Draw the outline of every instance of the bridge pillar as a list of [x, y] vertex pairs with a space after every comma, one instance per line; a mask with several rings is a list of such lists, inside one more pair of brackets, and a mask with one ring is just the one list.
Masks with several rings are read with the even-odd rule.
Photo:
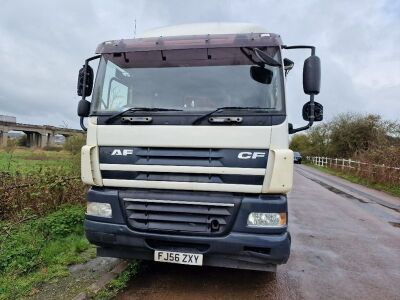
[[50, 132], [48, 135], [48, 139], [47, 140], [48, 146], [53, 147], [51, 146], [55, 146], [55, 136], [54, 132]]
[[0, 147], [5, 147], [7, 146], [8, 138], [8, 132], [4, 131], [0, 131]]
[[31, 140], [30, 147], [32, 148], [36, 148], [37, 146], [37, 134], [34, 132], [32, 132], [31, 136]]
[[42, 141], [42, 135], [40, 133], [36, 133], [34, 134], [35, 138], [35, 146], [33, 146], [37, 148], [41, 147]]
[[47, 140], [47, 134], [39, 134], [38, 137], [38, 145], [40, 148], [44, 148], [48, 145]]
[[27, 136], [27, 146], [31, 148], [36, 148], [40, 146], [41, 134], [40, 134], [36, 132], [26, 132]]
[[29, 147], [33, 147], [33, 132], [26, 132], [27, 139], [27, 143], [26, 146]]
[[50, 146], [54, 146], [55, 142], [54, 134], [51, 132], [42, 132], [40, 135], [40, 142], [39, 144], [41, 148], [49, 147]]

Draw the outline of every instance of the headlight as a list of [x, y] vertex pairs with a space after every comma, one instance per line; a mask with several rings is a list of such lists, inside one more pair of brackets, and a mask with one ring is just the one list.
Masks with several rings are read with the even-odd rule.
[[98, 217], [111, 218], [112, 216], [112, 212], [111, 205], [108, 203], [91, 202], [87, 202], [87, 209], [86, 214], [89, 215]]
[[248, 215], [247, 225], [251, 227], [283, 227], [287, 225], [287, 213], [265, 213], [253, 212]]

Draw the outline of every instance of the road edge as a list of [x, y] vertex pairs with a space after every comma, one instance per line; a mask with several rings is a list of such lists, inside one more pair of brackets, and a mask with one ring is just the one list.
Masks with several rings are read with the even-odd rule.
[[75, 300], [85, 300], [90, 299], [97, 294], [102, 290], [105, 289], [108, 284], [114, 279], [118, 277], [121, 273], [127, 269], [130, 263], [130, 261], [120, 259], [120, 260], [114, 268], [101, 276], [97, 281], [90, 285], [86, 290], [86, 291], [80, 293], [72, 299]]

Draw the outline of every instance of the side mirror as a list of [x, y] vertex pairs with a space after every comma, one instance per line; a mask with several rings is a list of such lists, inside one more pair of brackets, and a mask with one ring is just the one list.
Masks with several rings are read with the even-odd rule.
[[90, 96], [92, 92], [94, 75], [93, 69], [88, 65], [87, 64], [86, 73], [86, 83], [84, 88], [85, 67], [84, 65], [80, 70], [79, 69], [77, 88], [77, 92], [78, 96]]
[[273, 76], [273, 72], [271, 70], [258, 66], [251, 66], [250, 69], [250, 74], [252, 79], [260, 83], [265, 84], [270, 84], [272, 80]]
[[88, 117], [90, 112], [90, 102], [86, 100], [83, 99], [79, 101], [78, 106], [77, 113], [79, 117]]
[[[314, 121], [322, 121], [323, 119], [323, 105], [317, 102], [314, 102]], [[302, 116], [304, 120], [309, 121], [310, 121], [311, 111], [311, 102], [308, 102], [304, 104], [302, 111]]]
[[304, 93], [308, 94], [309, 95], [315, 95], [319, 94], [320, 90], [321, 74], [321, 67], [320, 60], [318, 56], [312, 55], [305, 60], [303, 70], [303, 87]]

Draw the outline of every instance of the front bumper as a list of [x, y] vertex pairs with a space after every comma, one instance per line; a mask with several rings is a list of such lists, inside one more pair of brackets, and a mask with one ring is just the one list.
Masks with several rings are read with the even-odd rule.
[[[249, 195], [243, 195], [238, 213], [228, 233], [221, 236], [208, 236], [173, 234], [137, 231], [128, 226], [125, 221], [124, 213], [118, 198], [118, 190], [107, 189], [92, 191], [88, 195], [89, 201], [107, 202], [112, 203], [113, 211], [113, 219], [98, 218], [87, 216], [85, 222], [86, 235], [89, 241], [98, 246], [98, 256], [104, 256], [153, 260], [154, 250], [159, 250], [195, 253], [203, 253], [203, 265], [267, 271], [274, 271], [278, 264], [286, 263], [289, 257], [291, 240], [290, 235], [286, 228], [274, 229], [248, 228], [246, 224], [248, 213], [252, 211], [265, 212], [280, 212], [287, 211], [286, 197], [281, 195]], [[168, 191], [172, 196], [174, 191]]]

